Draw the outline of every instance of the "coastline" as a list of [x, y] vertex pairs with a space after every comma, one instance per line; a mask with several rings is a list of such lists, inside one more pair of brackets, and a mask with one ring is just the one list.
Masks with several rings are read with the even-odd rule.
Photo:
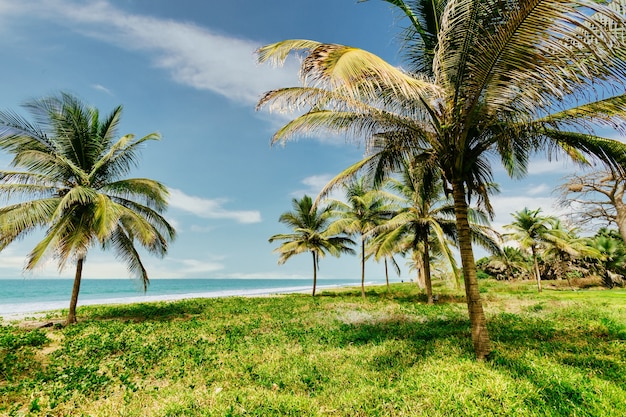
[[[81, 300], [79, 295], [78, 307], [94, 305], [123, 305], [140, 303], [163, 302], [170, 302], [189, 299], [206, 298], [237, 297], [263, 297], [287, 294], [304, 294], [312, 292], [312, 286], [305, 287], [301, 285], [283, 288], [267, 288], [259, 289], [214, 291], [204, 292], [194, 292], [178, 294], [167, 294], [153, 295], [145, 294], [133, 296], [98, 299], [89, 299]], [[20, 308], [21, 304], [5, 305], [0, 312], [0, 325], [13, 324], [24, 321], [41, 320], [51, 316], [60, 315], [60, 311], [68, 308], [69, 300], [38, 303], [36, 308]], [[316, 290], [321, 291], [327, 289], [352, 288], [354, 285], [337, 284], [318, 285]], [[366, 286], [380, 284], [373, 282], [368, 282]]]

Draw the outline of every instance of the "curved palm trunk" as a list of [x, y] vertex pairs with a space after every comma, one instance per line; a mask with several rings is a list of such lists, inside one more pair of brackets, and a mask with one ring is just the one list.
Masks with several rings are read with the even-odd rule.
[[457, 228], [459, 241], [459, 246], [463, 272], [469, 316], [471, 325], [471, 331], [475, 354], [478, 360], [483, 360], [491, 353], [491, 347], [486, 322], [479, 291], [474, 257], [471, 240], [470, 227], [468, 219], [468, 206], [465, 197], [465, 190], [463, 182], [457, 182], [452, 183]]
[[317, 271], [317, 258], [316, 253], [315, 251], [311, 251], [313, 259], [313, 283], [312, 296], [315, 296], [316, 292]]
[[361, 254], [362, 254], [361, 263], [361, 282], [362, 298], [366, 298], [365, 291], [364, 283], [365, 279], [365, 239], [366, 238], [362, 237]]
[[534, 245], [532, 247], [532, 251], [533, 261], [536, 279], [538, 288], [538, 292], [541, 293], [542, 291], [541, 277], [537, 258], [536, 249]]
[[71, 324], [76, 323], [76, 309], [82, 276], [82, 271], [84, 262], [84, 258], [82, 256], [77, 262], [76, 270], [75, 275], [69, 309], [67, 320], [67, 324]]
[[426, 239], [424, 243], [423, 260], [423, 264], [424, 284], [426, 289], [428, 300], [428, 304], [434, 304], [433, 297], [431, 277], [430, 264], [429, 249], [428, 242]]

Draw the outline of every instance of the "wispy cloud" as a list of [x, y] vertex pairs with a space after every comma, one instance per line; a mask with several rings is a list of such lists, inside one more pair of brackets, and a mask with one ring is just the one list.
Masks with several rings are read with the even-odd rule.
[[301, 189], [296, 190], [291, 193], [292, 196], [299, 198], [306, 194], [315, 198], [324, 187], [334, 176], [330, 174], [320, 174], [318, 175], [313, 175], [305, 178], [300, 182], [306, 187]]
[[179, 209], [203, 218], [214, 219], [229, 219], [234, 220], [240, 223], [257, 223], [261, 221], [261, 215], [259, 211], [253, 210], [228, 210], [223, 207], [228, 201], [228, 199], [219, 198], [217, 199], [208, 199], [195, 196], [186, 195], [183, 191], [176, 189], [170, 189], [170, 207]]
[[492, 197], [490, 200], [496, 214], [496, 218], [492, 224], [493, 227], [500, 231], [503, 231], [502, 226], [510, 223], [513, 219], [512, 214], [525, 208], [533, 210], [541, 208], [543, 214], [560, 216], [565, 214], [565, 210], [557, 204], [556, 198], [544, 196], [538, 196], [520, 195], [518, 196], [507, 196], [509, 197], [498, 196]]
[[[314, 200], [326, 185], [334, 178], [334, 175], [328, 174], [317, 174], [319, 175], [314, 175], [304, 178], [301, 182], [305, 187], [292, 192], [291, 193], [292, 197], [301, 198], [304, 194], [311, 196]], [[333, 189], [325, 198], [326, 200], [330, 199], [343, 200], [343, 189], [339, 186]]]
[[113, 93], [107, 88], [99, 84], [95, 84], [91, 86], [96, 90], [103, 92], [109, 95], [113, 96]]
[[107, 1], [97, 0], [91, 1], [43, 0], [25, 2], [20, 6], [0, 0], [0, 18], [10, 15], [21, 15], [36, 16], [41, 19], [53, 21], [81, 34], [124, 49], [143, 51], [150, 55], [154, 65], [167, 71], [176, 82], [198, 89], [211, 91], [232, 100], [246, 104], [256, 103], [262, 93], [281, 86], [292, 85], [297, 82], [296, 62], [288, 62], [284, 68], [273, 68], [268, 65], [257, 65], [254, 52], [263, 42], [221, 34], [196, 24], [129, 13]]

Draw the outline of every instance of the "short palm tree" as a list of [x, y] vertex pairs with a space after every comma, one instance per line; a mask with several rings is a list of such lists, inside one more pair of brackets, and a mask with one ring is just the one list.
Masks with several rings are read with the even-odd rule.
[[[499, 159], [511, 177], [522, 177], [526, 172], [530, 156], [537, 151], [546, 151], [549, 157], [562, 153], [585, 165], [591, 157], [623, 173], [626, 165], [626, 145], [616, 140], [600, 137], [590, 128], [591, 124], [623, 128], [626, 123], [626, 95], [622, 93], [626, 71], [626, 21], [622, 2], [606, 0], [575, 0], [564, 3], [558, 0], [515, 0], [509, 1], [449, 0], [436, 2], [434, 25], [436, 32], [432, 56], [432, 70], [421, 74], [394, 67], [375, 55], [354, 47], [303, 40], [289, 40], [265, 46], [258, 51], [259, 60], [282, 63], [291, 51], [305, 51], [301, 66], [302, 86], [269, 91], [259, 102], [259, 107], [305, 110], [275, 133], [272, 142], [281, 142], [302, 134], [332, 130], [367, 140], [365, 159], [346, 171], [353, 174], [364, 168], [374, 171], [379, 179], [394, 171], [408, 154], [420, 154], [422, 163], [438, 168], [446, 189], [453, 197], [467, 302], [475, 353], [478, 359], [486, 358], [491, 349], [477, 279], [468, 214], [470, 198], [488, 204], [486, 184], [493, 183], [491, 161]], [[388, 1], [401, 8], [408, 18], [419, 15], [405, 0]], [[425, 50], [418, 48], [408, 54], [423, 54]]]
[[553, 216], [545, 216], [541, 215], [541, 209], [532, 210], [525, 208], [512, 214], [514, 220], [503, 228], [512, 231], [504, 235], [506, 239], [515, 241], [520, 245], [521, 249], [530, 251], [531, 258], [533, 263], [533, 270], [537, 282], [538, 292], [542, 292], [541, 275], [538, 262], [540, 253], [555, 248], [552, 250], [565, 251], [574, 254], [576, 253], [575, 249], [569, 242], [571, 237], [567, 231], [563, 229], [557, 218]]
[[61, 270], [69, 260], [76, 263], [75, 277], [67, 320], [68, 324], [76, 322], [76, 308], [84, 263], [89, 249], [95, 245], [114, 250], [118, 258], [126, 264], [130, 272], [141, 280], [145, 291], [150, 280], [136, 247], [137, 243], [152, 253], [163, 256], [176, 233], [161, 214], [167, 207], [168, 190], [159, 182], [144, 178], [124, 178], [136, 163], [140, 144], [160, 138], [155, 132], [139, 139], [130, 134], [115, 139], [122, 109], [118, 107], [102, 120], [97, 109], [84, 106], [76, 97], [63, 93], [56, 96], [30, 102], [25, 106], [36, 120], [34, 124], [13, 112], [0, 112], [0, 148], [14, 156], [11, 165], [17, 169], [0, 171], [0, 194], [13, 203], [0, 209], [0, 251], [11, 243], [38, 228], [46, 228], [45, 236], [28, 255], [26, 269], [31, 270], [48, 256], [56, 258]]
[[330, 234], [328, 227], [332, 221], [333, 211], [333, 204], [322, 207], [314, 207], [311, 197], [306, 195], [300, 200], [294, 198], [292, 201], [293, 211], [283, 213], [279, 218], [280, 222], [293, 228], [293, 233], [285, 234], [276, 234], [269, 238], [270, 243], [278, 240], [285, 241], [274, 251], [280, 254], [278, 263], [283, 265], [291, 256], [307, 252], [312, 253], [313, 265], [313, 285], [312, 296], [316, 295], [317, 273], [319, 266], [319, 260], [327, 252], [337, 257], [344, 253], [353, 254], [354, 250], [348, 246], [355, 244], [350, 238], [337, 234]]
[[366, 178], [362, 177], [354, 181], [345, 185], [346, 202], [337, 200], [332, 201], [336, 208], [335, 214], [339, 217], [330, 228], [334, 231], [346, 233], [349, 235], [359, 235], [361, 242], [361, 289], [362, 297], [365, 298], [365, 279], [366, 245], [372, 236], [371, 233], [386, 220], [390, 218], [393, 212], [393, 207], [387, 199], [387, 195], [383, 192], [370, 186]]

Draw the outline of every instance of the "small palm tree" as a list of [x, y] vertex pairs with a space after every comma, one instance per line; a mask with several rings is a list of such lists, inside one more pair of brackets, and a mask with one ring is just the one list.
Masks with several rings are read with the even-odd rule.
[[336, 213], [340, 218], [333, 223], [332, 230], [336, 232], [342, 232], [352, 235], [356, 234], [361, 236], [361, 287], [362, 297], [365, 298], [365, 278], [366, 244], [369, 240], [374, 229], [380, 225], [384, 221], [390, 218], [393, 212], [393, 207], [389, 202], [385, 193], [368, 185], [365, 177], [361, 177], [355, 181], [345, 185], [346, 198], [347, 202], [335, 200]]
[[84, 263], [89, 249], [97, 243], [105, 249], [113, 249], [117, 255], [142, 282], [145, 291], [149, 283], [148, 275], [135, 246], [137, 242], [151, 253], [164, 256], [168, 248], [168, 242], [175, 237], [175, 231], [161, 214], [167, 207], [168, 190], [161, 183], [145, 178], [123, 178], [136, 163], [139, 146], [146, 141], [160, 139], [155, 132], [137, 140], [133, 135], [127, 135], [115, 140], [122, 109], [118, 107], [107, 117], [101, 120], [97, 109], [86, 107], [73, 95], [63, 94], [31, 102], [25, 105], [37, 122], [31, 123], [14, 112], [0, 112], [0, 148], [13, 155], [12, 165], [16, 171], [0, 170], [0, 194], [13, 203], [0, 209], [0, 250], [37, 228], [46, 228], [45, 236], [28, 255], [25, 269], [31, 270], [48, 256], [55, 257], [61, 270], [69, 260], [76, 262], [76, 272], [67, 320], [68, 324], [76, 322], [76, 308]]
[[530, 251], [533, 263], [534, 274], [537, 281], [538, 292], [542, 292], [541, 275], [539, 267], [539, 252], [552, 245], [555, 246], [565, 247], [564, 243], [559, 242], [563, 237], [562, 231], [554, 227], [558, 220], [553, 216], [545, 216], [541, 215], [541, 209], [531, 210], [525, 208], [513, 214], [513, 222], [503, 227], [512, 231], [504, 235], [506, 239], [516, 241], [522, 249]]
[[337, 257], [343, 253], [353, 254], [354, 250], [348, 246], [355, 244], [350, 238], [336, 234], [335, 236], [329, 232], [328, 227], [332, 221], [333, 209], [332, 204], [322, 208], [313, 206], [312, 198], [306, 195], [301, 199], [292, 199], [293, 211], [283, 213], [278, 221], [293, 228], [294, 233], [286, 234], [276, 234], [269, 238], [270, 243], [279, 240], [286, 241], [274, 251], [280, 254], [278, 263], [283, 265], [291, 256], [306, 252], [311, 252], [313, 260], [313, 285], [312, 296], [316, 295], [317, 271], [319, 267], [319, 260], [327, 252]]

